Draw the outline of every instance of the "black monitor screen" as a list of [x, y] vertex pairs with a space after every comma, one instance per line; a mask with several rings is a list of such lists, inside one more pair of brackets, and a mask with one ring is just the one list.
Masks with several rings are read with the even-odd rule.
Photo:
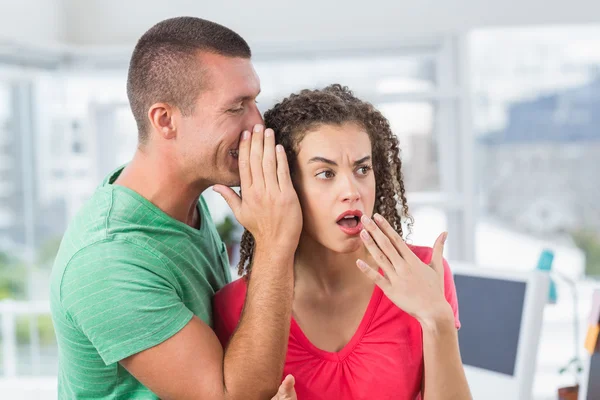
[[591, 400], [600, 399], [600, 353], [594, 353], [590, 359], [590, 363], [588, 371], [586, 371], [588, 374], [588, 388], [586, 393], [583, 398], [585, 400]]
[[469, 275], [462, 275], [457, 273], [454, 277], [457, 291], [461, 328], [459, 332], [459, 339], [462, 358], [464, 364], [509, 375], [514, 375], [526, 286], [525, 282], [473, 276]]

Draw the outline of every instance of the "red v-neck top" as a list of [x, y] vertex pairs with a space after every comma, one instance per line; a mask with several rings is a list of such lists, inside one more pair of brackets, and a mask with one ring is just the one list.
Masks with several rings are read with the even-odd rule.
[[[423, 354], [422, 333], [420, 325], [415, 319], [400, 309], [387, 298], [379, 288], [375, 287], [367, 308], [358, 328], [348, 343], [339, 352], [328, 352], [315, 347], [304, 334], [296, 321], [292, 317], [284, 375], [291, 374], [295, 377], [298, 400], [328, 400], [337, 399], [360, 400], [364, 399], [391, 400], [419, 400], [423, 375]], [[245, 279], [240, 279], [223, 288], [214, 298], [214, 315], [215, 331], [222, 345], [226, 346], [240, 318], [247, 291], [247, 285]], [[454, 311], [455, 325], [459, 329], [458, 305], [454, 283], [448, 264], [444, 261], [445, 296]], [[427, 265], [431, 260], [432, 248], [411, 246], [412, 251]]]

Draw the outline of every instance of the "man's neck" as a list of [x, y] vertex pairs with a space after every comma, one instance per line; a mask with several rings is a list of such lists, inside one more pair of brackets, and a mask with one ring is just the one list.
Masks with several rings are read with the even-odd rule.
[[186, 181], [184, 174], [178, 172], [173, 162], [146, 151], [138, 149], [133, 159], [124, 169], [114, 183], [129, 188], [145, 198], [171, 217], [196, 228], [200, 225], [199, 215], [197, 211], [197, 203], [200, 195], [208, 186]]

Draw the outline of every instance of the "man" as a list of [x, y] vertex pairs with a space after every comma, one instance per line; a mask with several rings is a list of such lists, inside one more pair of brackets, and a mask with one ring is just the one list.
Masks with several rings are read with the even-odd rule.
[[[220, 25], [197, 18], [183, 17], [161, 21], [139, 39], [131, 58], [127, 84], [128, 97], [139, 131], [139, 145], [131, 163], [109, 176], [71, 222], [65, 234], [52, 272], [51, 307], [59, 348], [59, 398], [129, 399], [133, 398], [194, 399], [270, 399], [279, 389], [289, 332], [293, 286], [293, 258], [301, 228], [301, 210], [290, 180], [285, 153], [280, 146], [276, 149], [273, 130], [264, 130], [255, 101], [261, 87], [250, 60], [250, 48], [239, 35]], [[215, 189], [227, 200], [239, 222], [252, 233], [257, 244], [252, 277], [249, 284], [248, 301], [241, 323], [225, 352], [211, 329], [211, 301], [213, 294], [230, 280], [226, 250], [217, 233], [201, 193], [216, 183]], [[293, 378], [286, 378], [275, 399], [293, 396]], [[241, 184], [243, 200], [228, 187]]]

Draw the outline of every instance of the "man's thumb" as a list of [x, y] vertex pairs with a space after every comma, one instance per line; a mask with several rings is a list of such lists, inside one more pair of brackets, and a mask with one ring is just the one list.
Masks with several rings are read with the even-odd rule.
[[289, 396], [291, 399], [293, 395], [295, 395], [294, 389], [295, 381], [294, 377], [291, 375], [287, 375], [282, 383], [280, 387], [280, 392], [282, 395]]
[[236, 192], [232, 189], [226, 186], [222, 185], [216, 185], [212, 187], [214, 191], [220, 194], [227, 203], [231, 209], [239, 222], [239, 213], [241, 206], [241, 199]]

